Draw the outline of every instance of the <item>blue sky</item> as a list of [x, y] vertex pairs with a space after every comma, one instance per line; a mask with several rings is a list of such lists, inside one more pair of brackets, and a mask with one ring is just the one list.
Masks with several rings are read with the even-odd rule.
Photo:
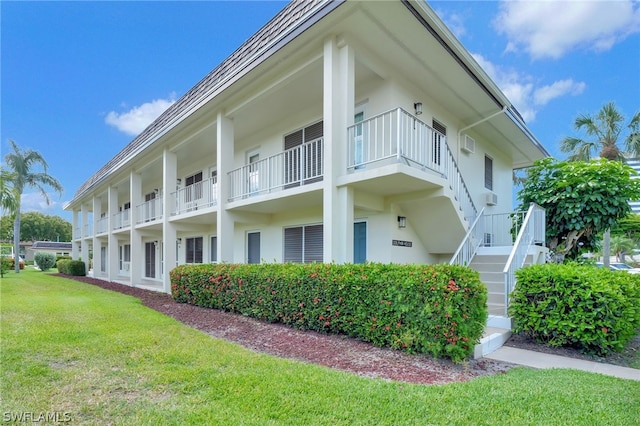
[[[1, 87], [0, 146], [3, 158], [9, 148], [8, 139], [14, 139], [19, 146], [39, 151], [49, 162], [49, 172], [66, 188], [61, 198], [54, 196], [49, 207], [37, 193], [28, 191], [23, 197], [23, 211], [38, 211], [71, 220], [71, 213], [62, 210], [63, 204], [72, 198], [77, 188], [130, 141], [154, 118], [194, 85], [280, 10], [286, 3], [273, 1], [115, 2], [15, 2], [5, 0], [0, 3], [1, 23]], [[564, 158], [558, 147], [563, 136], [577, 136], [572, 123], [579, 113], [596, 113], [604, 103], [614, 101], [627, 120], [640, 109], [640, 0], [562, 1], [435, 1], [430, 4], [505, 93], [523, 116], [532, 131], [553, 156]]]

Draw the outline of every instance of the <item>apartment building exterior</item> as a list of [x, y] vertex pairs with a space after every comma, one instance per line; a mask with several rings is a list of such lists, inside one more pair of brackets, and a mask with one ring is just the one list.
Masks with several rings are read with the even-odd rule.
[[505, 96], [424, 1], [401, 0], [380, 2], [342, 1], [294, 1], [288, 5], [83, 184], [65, 208], [73, 212], [73, 258], [91, 260], [93, 277], [170, 293], [169, 271], [178, 264], [219, 262], [240, 263], [281, 262], [359, 262], [432, 263], [448, 262], [480, 213], [508, 214], [512, 208], [512, 171], [548, 155]]

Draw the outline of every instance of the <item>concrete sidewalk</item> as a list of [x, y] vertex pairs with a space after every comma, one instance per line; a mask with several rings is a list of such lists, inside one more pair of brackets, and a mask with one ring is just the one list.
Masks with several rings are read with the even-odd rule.
[[617, 377], [625, 379], [640, 381], [640, 370], [592, 361], [588, 361], [548, 354], [505, 346], [503, 346], [498, 349], [484, 356], [485, 358], [527, 366], [540, 369], [551, 368], [561, 368], [574, 369]]

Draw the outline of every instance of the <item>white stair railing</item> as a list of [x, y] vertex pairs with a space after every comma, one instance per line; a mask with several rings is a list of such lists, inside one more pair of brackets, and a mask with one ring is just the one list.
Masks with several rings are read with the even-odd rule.
[[544, 244], [545, 240], [545, 209], [534, 203], [531, 203], [523, 222], [510, 255], [503, 271], [505, 286], [505, 317], [508, 316], [508, 310], [510, 298], [510, 294], [515, 287], [516, 281], [515, 272], [524, 266], [529, 247], [534, 244]]
[[450, 261], [449, 264], [454, 264], [468, 266], [471, 262], [479, 247], [483, 244], [485, 232], [484, 228], [485, 220], [483, 220], [484, 216], [484, 207], [483, 207], [460, 244]]

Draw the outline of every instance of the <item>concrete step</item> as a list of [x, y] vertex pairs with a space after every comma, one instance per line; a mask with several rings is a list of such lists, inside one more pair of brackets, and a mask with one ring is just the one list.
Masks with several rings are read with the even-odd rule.
[[487, 326], [479, 343], [474, 346], [474, 358], [477, 359], [489, 354], [494, 351], [503, 346], [504, 343], [508, 340], [511, 335], [511, 331], [510, 329]]
[[504, 292], [493, 292], [489, 291], [488, 293], [488, 297], [487, 301], [489, 304], [500, 305], [504, 306], [504, 298], [505, 300]]
[[492, 302], [493, 303], [488, 303], [488, 311], [489, 315], [500, 316], [504, 316], [505, 313], [504, 300], [503, 298], [502, 303], [498, 303]]
[[472, 260], [472, 264], [476, 263], [480, 264], [481, 263], [502, 263], [503, 267], [505, 265], [508, 259], [509, 255], [487, 254], [476, 254]]

